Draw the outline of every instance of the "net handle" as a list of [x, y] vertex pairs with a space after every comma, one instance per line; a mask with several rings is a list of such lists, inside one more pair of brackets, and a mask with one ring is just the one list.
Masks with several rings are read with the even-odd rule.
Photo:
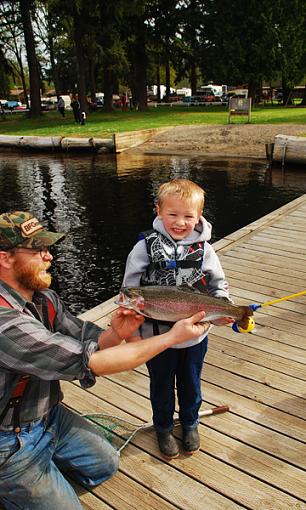
[[221, 406], [205, 410], [199, 411], [199, 417], [212, 415], [214, 414], [218, 414], [229, 411], [230, 409], [228, 405], [224, 405], [222, 406]]
[[[205, 410], [199, 411], [198, 415], [200, 419], [200, 417], [207, 416], [215, 414], [218, 414], [229, 411], [229, 405], [224, 405]], [[84, 412], [80, 415], [89, 419], [101, 416], [104, 416], [115, 419], [119, 417], [106, 413], [96, 413]], [[145, 428], [149, 428], [153, 426], [153, 422], [149, 422], [141, 424], [137, 424], [125, 419], [120, 418], [120, 420], [136, 427], [140, 429]], [[177, 415], [174, 419], [174, 422], [179, 422], [179, 418]]]

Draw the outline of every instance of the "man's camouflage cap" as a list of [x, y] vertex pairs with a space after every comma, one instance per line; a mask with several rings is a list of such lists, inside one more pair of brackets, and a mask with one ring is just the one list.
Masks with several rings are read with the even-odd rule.
[[30, 212], [16, 211], [0, 214], [0, 250], [6, 251], [18, 247], [38, 249], [43, 247], [52, 245], [61, 239], [66, 235], [62, 233], [52, 232], [45, 229], [38, 220]]

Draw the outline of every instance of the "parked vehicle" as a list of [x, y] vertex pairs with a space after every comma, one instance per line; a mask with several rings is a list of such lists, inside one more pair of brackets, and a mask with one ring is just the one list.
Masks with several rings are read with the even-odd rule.
[[207, 93], [203, 94], [203, 92], [199, 90], [196, 95], [183, 97], [182, 101], [185, 103], [203, 103], [210, 102], [208, 103], [215, 102], [221, 102], [223, 98], [214, 95], [213, 93]]
[[201, 86], [199, 90], [198, 89], [197, 94], [202, 95], [210, 96], [212, 95], [221, 100], [222, 96], [227, 94], [227, 85], [222, 85], [208, 84], [210, 85]]
[[50, 98], [42, 98], [41, 101], [41, 107], [42, 111], [49, 111], [56, 110], [56, 102]]
[[9, 102], [8, 100], [4, 106], [5, 107], [11, 110], [12, 110], [18, 107], [19, 106], [21, 106], [21, 102], [13, 100], [9, 100]]

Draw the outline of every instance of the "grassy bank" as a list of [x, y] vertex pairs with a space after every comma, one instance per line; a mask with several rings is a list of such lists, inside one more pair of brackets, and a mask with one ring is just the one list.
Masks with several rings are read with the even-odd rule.
[[[192, 107], [177, 106], [173, 107], [164, 106], [156, 108], [151, 107], [145, 112], [128, 111], [124, 112], [118, 110], [111, 113], [105, 113], [100, 111], [89, 114], [85, 126], [75, 125], [72, 111], [66, 111], [66, 116], [63, 120], [57, 111], [44, 113], [40, 119], [34, 120], [26, 118], [25, 114], [20, 113], [8, 114], [0, 122], [0, 134], [17, 135], [56, 136], [74, 136], [108, 138], [114, 133], [169, 126], [207, 124], [228, 124], [228, 113], [227, 108], [222, 106]], [[252, 112], [252, 124], [274, 124], [283, 123], [306, 124], [306, 108], [287, 108], [278, 106], [266, 106], [254, 108]], [[234, 118], [234, 124], [245, 122], [245, 117]]]

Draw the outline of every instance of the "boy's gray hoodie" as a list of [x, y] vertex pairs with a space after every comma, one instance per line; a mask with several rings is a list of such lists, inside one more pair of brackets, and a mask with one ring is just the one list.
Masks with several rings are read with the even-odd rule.
[[[217, 297], [224, 297], [229, 298], [228, 289], [228, 285], [225, 280], [225, 276], [218, 257], [213, 248], [207, 241], [210, 240], [212, 227], [210, 223], [201, 215], [199, 222], [190, 236], [178, 241], [173, 240], [167, 232], [161, 219], [157, 216], [153, 223], [153, 229], [161, 233], [177, 247], [181, 245], [189, 245], [198, 242], [204, 242], [204, 253], [202, 269], [208, 276], [208, 282], [207, 289], [210, 295]], [[146, 241], [143, 239], [136, 244], [128, 256], [126, 264], [125, 273], [122, 285], [126, 287], [139, 287], [142, 275], [146, 270], [150, 262], [146, 247]], [[179, 345], [172, 346], [172, 348], [185, 348], [200, 343], [208, 333], [200, 337], [193, 338]], [[141, 328], [140, 334], [143, 338], [147, 338], [153, 335], [152, 323], [146, 321]], [[159, 324], [160, 333], [164, 333], [170, 329], [169, 325]]]

